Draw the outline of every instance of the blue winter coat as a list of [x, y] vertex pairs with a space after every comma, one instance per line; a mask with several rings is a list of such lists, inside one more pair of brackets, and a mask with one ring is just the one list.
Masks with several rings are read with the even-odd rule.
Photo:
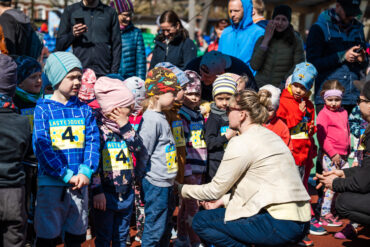
[[361, 70], [366, 68], [367, 62], [359, 63], [349, 63], [343, 58], [346, 51], [354, 46], [360, 45], [366, 49], [366, 46], [364, 36], [363, 25], [356, 20], [353, 20], [352, 26], [348, 32], [341, 30], [334, 20], [334, 9], [326, 10], [319, 16], [318, 20], [311, 28], [307, 40], [307, 61], [313, 64], [319, 72], [315, 82], [315, 104], [324, 104], [324, 100], [320, 97], [320, 93], [323, 83], [327, 80], [337, 79], [345, 88], [345, 92], [343, 97], [342, 104], [347, 105], [356, 105], [356, 100], [360, 93], [353, 84], [353, 81], [359, 79]]
[[137, 28], [131, 23], [121, 32], [122, 46], [122, 57], [120, 65], [119, 74], [125, 79], [133, 76], [137, 76], [144, 80], [146, 76], [146, 63], [145, 48], [142, 34], [141, 30]]
[[263, 35], [265, 30], [256, 24], [253, 23], [252, 14], [253, 7], [252, 0], [241, 0], [243, 7], [244, 11], [244, 15], [241, 21], [237, 27], [230, 18], [232, 25], [224, 29], [221, 37], [219, 43], [218, 51], [222, 52], [222, 53], [236, 57], [240, 59], [248, 65], [253, 73], [255, 74], [255, 72], [250, 66], [250, 62], [253, 52], [256, 41]]

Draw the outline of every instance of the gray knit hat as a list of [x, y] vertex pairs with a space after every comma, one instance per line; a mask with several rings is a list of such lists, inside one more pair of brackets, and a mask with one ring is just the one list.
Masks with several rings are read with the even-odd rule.
[[2, 54], [0, 54], [0, 94], [8, 95], [9, 96], [13, 97], [15, 92], [17, 79], [17, 66], [14, 60], [9, 56]]

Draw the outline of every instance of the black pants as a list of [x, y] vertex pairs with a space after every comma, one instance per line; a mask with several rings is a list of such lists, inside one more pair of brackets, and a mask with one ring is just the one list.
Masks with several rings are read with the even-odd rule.
[[347, 218], [354, 222], [370, 226], [370, 193], [364, 194], [349, 192], [344, 192], [339, 195], [336, 200], [336, 209], [339, 215], [343, 217]]
[[19, 187], [17, 188], [0, 188], [0, 245], [5, 247], [9, 246], [16, 247], [23, 247], [25, 239], [26, 231], [26, 223], [27, 217], [25, 207], [25, 187]]

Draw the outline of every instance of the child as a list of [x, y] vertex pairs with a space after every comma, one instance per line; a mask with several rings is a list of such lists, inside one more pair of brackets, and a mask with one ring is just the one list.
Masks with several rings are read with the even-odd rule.
[[214, 101], [211, 105], [211, 112], [205, 126], [205, 139], [207, 147], [208, 155], [208, 164], [207, 168], [206, 181], [211, 181], [215, 175], [223, 157], [227, 142], [234, 136], [236, 135], [236, 132], [230, 129], [227, 114], [226, 112], [231, 96], [235, 94], [237, 89], [237, 82], [229, 75], [222, 75], [218, 76], [213, 84], [213, 89], [212, 93]]
[[[203, 176], [206, 170], [207, 154], [206, 144], [204, 140], [204, 118], [199, 110], [199, 106], [201, 101], [201, 82], [200, 76], [195, 72], [189, 70], [185, 72], [190, 80], [190, 82], [186, 84], [184, 102], [179, 112], [184, 128], [184, 134], [186, 142], [186, 158], [184, 178], [184, 182], [187, 184], [201, 184]], [[188, 245], [188, 236], [192, 246], [197, 246], [200, 244], [200, 240], [191, 227], [191, 220], [198, 211], [199, 209], [197, 200], [191, 199], [182, 199], [178, 215], [178, 239], [175, 245], [179, 246]]]
[[147, 165], [147, 172], [142, 182], [142, 188], [144, 193], [145, 213], [145, 222], [144, 231], [142, 239], [142, 246], [169, 246], [169, 242], [171, 236], [172, 222], [171, 218], [174, 210], [175, 204], [173, 192], [174, 184], [178, 169], [175, 142], [169, 125], [162, 111], [171, 108], [174, 102], [177, 93], [181, 88], [175, 75], [171, 70], [160, 67], [157, 67], [148, 72], [147, 78], [145, 82], [146, 94], [147, 98], [143, 102], [144, 112], [139, 132], [150, 159], [146, 159], [142, 157], [137, 157], [137, 163], [142, 162]]
[[354, 138], [354, 145], [355, 149], [354, 154], [354, 159], [352, 164], [352, 168], [354, 166], [361, 166], [363, 158], [364, 145], [363, 141], [364, 141], [363, 135], [368, 124], [368, 122], [362, 118], [361, 113], [359, 106], [355, 106], [357, 107], [354, 107], [350, 115], [349, 116], [349, 120], [350, 131]]
[[94, 85], [95, 85], [97, 79], [95, 73], [92, 69], [85, 69], [82, 76], [81, 81], [81, 88], [80, 88], [78, 96], [79, 100], [85, 103], [90, 106], [93, 110], [95, 113], [97, 109], [101, 109], [95, 97], [94, 89]]
[[26, 222], [27, 218], [25, 208], [25, 177], [24, 166], [22, 162], [29, 150], [31, 139], [30, 123], [28, 119], [24, 116], [17, 114], [12, 98], [16, 90], [17, 72], [17, 66], [11, 57], [0, 53], [0, 147], [1, 152], [0, 159], [0, 216], [1, 214], [0, 223], [1, 227], [0, 242], [0, 246], [8, 246], [23, 247], [26, 239]]
[[[317, 155], [316, 147], [312, 136], [315, 132], [314, 117], [315, 119], [315, 110], [313, 104], [308, 98], [315, 78], [317, 74], [316, 68], [310, 63], [304, 62], [296, 65], [294, 72], [291, 78], [291, 82], [286, 89], [283, 90], [280, 99], [280, 105], [277, 111], [276, 115], [286, 123], [290, 131], [293, 149], [292, 153], [306, 189], [308, 189], [308, 180], [313, 163], [312, 159]], [[315, 217], [312, 217], [310, 228], [310, 234], [322, 235], [327, 233], [325, 229], [321, 227]], [[303, 243], [313, 243], [307, 236], [303, 239]]]
[[[327, 172], [333, 170], [347, 168], [349, 167], [348, 162], [348, 157], [350, 149], [350, 135], [348, 119], [348, 112], [341, 107], [342, 96], [345, 90], [343, 86], [336, 80], [328, 80], [323, 85], [320, 95], [324, 99], [325, 105], [318, 115], [317, 118], [317, 136], [323, 153], [322, 162], [323, 170]], [[324, 193], [320, 219], [320, 224], [326, 226], [333, 226], [338, 227], [342, 225], [343, 223], [335, 218], [331, 212], [331, 206], [335, 192], [329, 189]]]
[[[131, 153], [134, 152], [139, 156], [143, 150], [142, 143], [138, 136], [129, 122], [129, 116], [135, 104], [134, 96], [128, 88], [120, 80], [107, 77], [100, 77], [96, 82], [94, 89], [96, 98], [101, 108], [101, 113], [98, 120], [97, 120], [101, 135], [101, 161], [99, 166], [98, 173], [94, 175], [92, 186], [95, 225], [96, 233], [95, 246], [109, 246], [112, 240], [112, 246], [126, 246], [126, 241], [129, 231], [130, 221], [134, 202], [133, 179], [133, 164]], [[141, 178], [144, 172], [144, 168], [136, 164], [135, 171], [135, 178]]]
[[272, 131], [281, 137], [286, 144], [290, 149], [292, 151], [293, 147], [292, 147], [290, 135], [289, 130], [287, 126], [282, 120], [277, 117], [276, 116], [276, 112], [279, 106], [279, 103], [281, 91], [280, 89], [270, 84], [269, 84], [260, 88], [259, 92], [265, 97], [270, 98], [271, 104], [272, 105], [268, 108], [269, 112], [269, 118], [267, 122], [264, 126]]
[[65, 234], [65, 245], [70, 246], [78, 246], [85, 241], [86, 237], [88, 208], [88, 192], [87, 188], [92, 174], [96, 171], [99, 163], [99, 152], [100, 144], [99, 131], [90, 107], [78, 100], [77, 96], [81, 85], [82, 67], [80, 61], [70, 52], [55, 52], [50, 55], [46, 62], [44, 70], [51, 84], [55, 90], [51, 99], [39, 99], [36, 106], [35, 113], [33, 136], [33, 148], [39, 162], [38, 173], [38, 191], [35, 218], [36, 246], [56, 246], [57, 237], [61, 235], [62, 230]]

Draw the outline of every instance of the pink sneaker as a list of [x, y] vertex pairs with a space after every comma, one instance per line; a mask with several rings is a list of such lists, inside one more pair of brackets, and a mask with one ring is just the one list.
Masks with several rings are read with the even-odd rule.
[[320, 225], [327, 226], [335, 227], [339, 227], [343, 225], [343, 222], [340, 221], [336, 218], [330, 213], [328, 214], [320, 217]]
[[357, 231], [351, 224], [347, 224], [342, 230], [336, 233], [335, 233], [334, 237], [338, 239], [353, 239], [357, 237]]

